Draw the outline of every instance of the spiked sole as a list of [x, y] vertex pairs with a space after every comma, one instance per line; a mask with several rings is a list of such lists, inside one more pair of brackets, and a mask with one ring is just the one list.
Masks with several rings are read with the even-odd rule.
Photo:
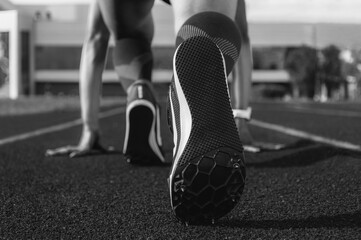
[[[181, 44], [175, 53], [174, 62], [175, 76], [172, 84], [174, 90], [170, 95], [173, 99], [176, 94], [180, 109], [172, 118], [174, 132], [178, 132], [174, 138], [176, 144], [175, 157], [169, 180], [170, 187], [171, 203], [176, 216], [182, 221], [193, 224], [202, 223], [210, 223], [225, 215], [234, 208], [239, 201], [245, 182], [245, 168], [243, 150], [234, 120], [230, 103], [223, 57], [217, 46], [210, 39], [203, 37], [195, 37], [189, 39]], [[175, 118], [181, 123], [175, 124]], [[193, 121], [186, 121], [187, 117]]]

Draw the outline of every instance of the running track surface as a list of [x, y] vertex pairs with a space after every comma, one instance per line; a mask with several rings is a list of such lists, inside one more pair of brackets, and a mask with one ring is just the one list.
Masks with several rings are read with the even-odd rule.
[[[211, 226], [186, 226], [176, 220], [171, 212], [167, 182], [169, 167], [138, 167], [128, 165], [120, 153], [71, 159], [64, 157], [48, 158], [43, 155], [46, 149], [77, 143], [81, 128], [75, 120], [79, 118], [79, 111], [65, 111], [15, 117], [2, 117], [0, 121], [0, 140], [13, 139], [0, 145], [0, 239], [361, 239], [361, 151], [340, 148], [339, 143], [346, 143], [356, 147], [361, 145], [361, 108], [359, 104], [271, 103], [252, 103], [254, 111], [253, 116], [257, 121], [283, 127], [280, 131], [265, 128], [251, 122], [251, 132], [257, 141], [292, 144], [288, 149], [258, 153], [246, 153], [248, 175], [245, 190], [240, 203], [231, 213]], [[103, 144], [112, 145], [121, 150], [124, 132], [124, 106], [119, 106], [118, 113], [112, 112], [101, 120]], [[164, 114], [162, 115], [162, 129], [167, 159], [171, 161], [172, 142]], [[317, 136], [334, 142], [334, 146], [311, 140], [308, 136]], [[287, 134], [289, 128], [306, 133], [306, 139]], [[23, 140], [11, 137], [30, 132]], [[60, 125], [61, 129], [47, 128], [70, 122], [70, 125]], [[49, 130], [34, 136], [34, 130]], [[161, 110], [165, 113], [165, 99]]]

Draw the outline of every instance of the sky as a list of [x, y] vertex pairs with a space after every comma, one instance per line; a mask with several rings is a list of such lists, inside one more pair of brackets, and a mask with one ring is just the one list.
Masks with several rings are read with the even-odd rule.
[[[355, 23], [361, 24], [361, 0], [246, 0], [248, 12], [247, 10], [248, 19], [252, 21], [264, 22], [271, 21], [276, 22], [280, 21], [285, 22], [308, 22], [312, 23], [316, 22]], [[92, 0], [9, 0], [16, 4], [49, 4], [49, 2], [56, 4], [88, 3]]]

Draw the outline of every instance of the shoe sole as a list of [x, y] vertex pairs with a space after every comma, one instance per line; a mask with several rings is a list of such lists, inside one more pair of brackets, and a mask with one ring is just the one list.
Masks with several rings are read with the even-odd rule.
[[[170, 91], [170, 100], [176, 95], [177, 100], [175, 109], [171, 100], [173, 130], [174, 134], [174, 141], [177, 147], [174, 152], [174, 161], [169, 180], [171, 204], [177, 218], [184, 222], [192, 224], [203, 223], [211, 223], [230, 212], [237, 204], [243, 191], [246, 176], [243, 150], [235, 123], [230, 103], [224, 59], [219, 49], [210, 39], [203, 37], [195, 37], [187, 40], [180, 45], [176, 51], [174, 58], [174, 70], [173, 88], [175, 92]], [[179, 118], [178, 124], [174, 121]]]
[[161, 144], [159, 129], [159, 110], [155, 108], [153, 104], [145, 100], [135, 100], [127, 107], [126, 118], [126, 131], [123, 150], [128, 163], [135, 164], [141, 164], [145, 165], [150, 164], [162, 164], [164, 161], [164, 157], [158, 144]]

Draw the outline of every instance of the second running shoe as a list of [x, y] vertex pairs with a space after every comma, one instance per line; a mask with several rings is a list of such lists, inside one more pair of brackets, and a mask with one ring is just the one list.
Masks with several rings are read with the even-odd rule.
[[126, 112], [126, 130], [123, 151], [126, 157], [127, 162], [132, 164], [149, 165], [156, 165], [166, 163], [162, 149], [162, 141], [160, 131], [160, 114], [159, 109], [149, 82], [140, 80], [130, 86], [128, 90], [128, 96]]
[[174, 140], [173, 163], [168, 181], [172, 208], [177, 218], [188, 224], [204, 224], [212, 223], [232, 210], [239, 201], [244, 188], [246, 174], [243, 150], [233, 116], [231, 108], [223, 55], [215, 43], [207, 37], [193, 37], [183, 42], [176, 50], [173, 61], [174, 76], [170, 87], [169, 96], [168, 117]]

